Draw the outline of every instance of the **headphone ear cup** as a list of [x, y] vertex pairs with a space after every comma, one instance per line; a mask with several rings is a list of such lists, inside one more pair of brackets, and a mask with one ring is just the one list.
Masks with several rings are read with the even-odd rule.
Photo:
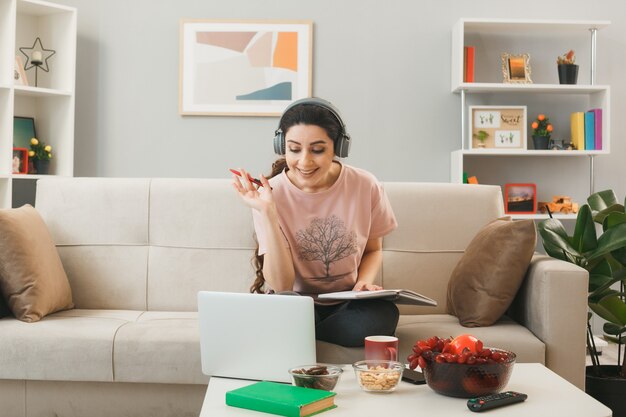
[[351, 140], [350, 135], [343, 133], [338, 139], [335, 144], [335, 154], [337, 157], [344, 158], [348, 156], [350, 150]]
[[274, 147], [274, 152], [279, 155], [285, 155], [285, 144], [284, 137], [283, 133], [281, 129], [279, 129], [275, 131], [275, 135], [273, 143]]

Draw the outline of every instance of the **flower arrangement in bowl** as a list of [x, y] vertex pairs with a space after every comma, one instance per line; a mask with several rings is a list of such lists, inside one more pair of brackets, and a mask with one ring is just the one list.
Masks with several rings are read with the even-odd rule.
[[550, 142], [551, 134], [553, 130], [553, 126], [550, 122], [548, 117], [543, 114], [539, 114], [536, 119], [531, 125], [532, 130], [533, 128], [532, 136], [535, 149], [548, 149]]
[[28, 153], [29, 158], [33, 161], [36, 173], [41, 174], [47, 174], [49, 170], [49, 166], [52, 155], [52, 147], [37, 139], [33, 137], [30, 141], [30, 149], [31, 149]]
[[557, 61], [559, 80], [560, 84], [577, 84], [578, 66], [575, 62], [576, 59], [574, 50], [570, 50], [562, 55], [557, 57]]

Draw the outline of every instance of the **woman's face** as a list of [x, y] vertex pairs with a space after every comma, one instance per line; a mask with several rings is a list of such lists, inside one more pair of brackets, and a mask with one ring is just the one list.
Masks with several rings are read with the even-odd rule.
[[340, 168], [338, 164], [335, 168], [333, 163], [334, 155], [334, 143], [328, 136], [326, 131], [319, 126], [299, 124], [288, 128], [286, 135], [286, 162], [289, 169], [287, 174], [293, 185], [306, 192], [315, 192], [322, 191], [332, 186], [337, 178]]

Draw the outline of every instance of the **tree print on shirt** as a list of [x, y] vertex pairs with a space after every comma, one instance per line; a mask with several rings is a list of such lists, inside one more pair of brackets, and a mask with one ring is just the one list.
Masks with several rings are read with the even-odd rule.
[[320, 218], [314, 218], [308, 228], [298, 231], [295, 236], [298, 244], [298, 255], [301, 260], [310, 261], [321, 261], [325, 267], [326, 277], [330, 276], [329, 271], [330, 265], [334, 262], [344, 258], [357, 252], [356, 232], [346, 230], [344, 222], [334, 215], [324, 219]]

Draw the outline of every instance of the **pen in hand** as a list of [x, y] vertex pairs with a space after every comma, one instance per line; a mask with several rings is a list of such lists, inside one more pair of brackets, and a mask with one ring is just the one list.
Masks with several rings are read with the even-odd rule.
[[[263, 187], [263, 185], [259, 179], [254, 178], [248, 174], [248, 180], [257, 185], [260, 187]], [[234, 169], [230, 169], [231, 172], [236, 175], [240, 177], [244, 176], [238, 171]]]

